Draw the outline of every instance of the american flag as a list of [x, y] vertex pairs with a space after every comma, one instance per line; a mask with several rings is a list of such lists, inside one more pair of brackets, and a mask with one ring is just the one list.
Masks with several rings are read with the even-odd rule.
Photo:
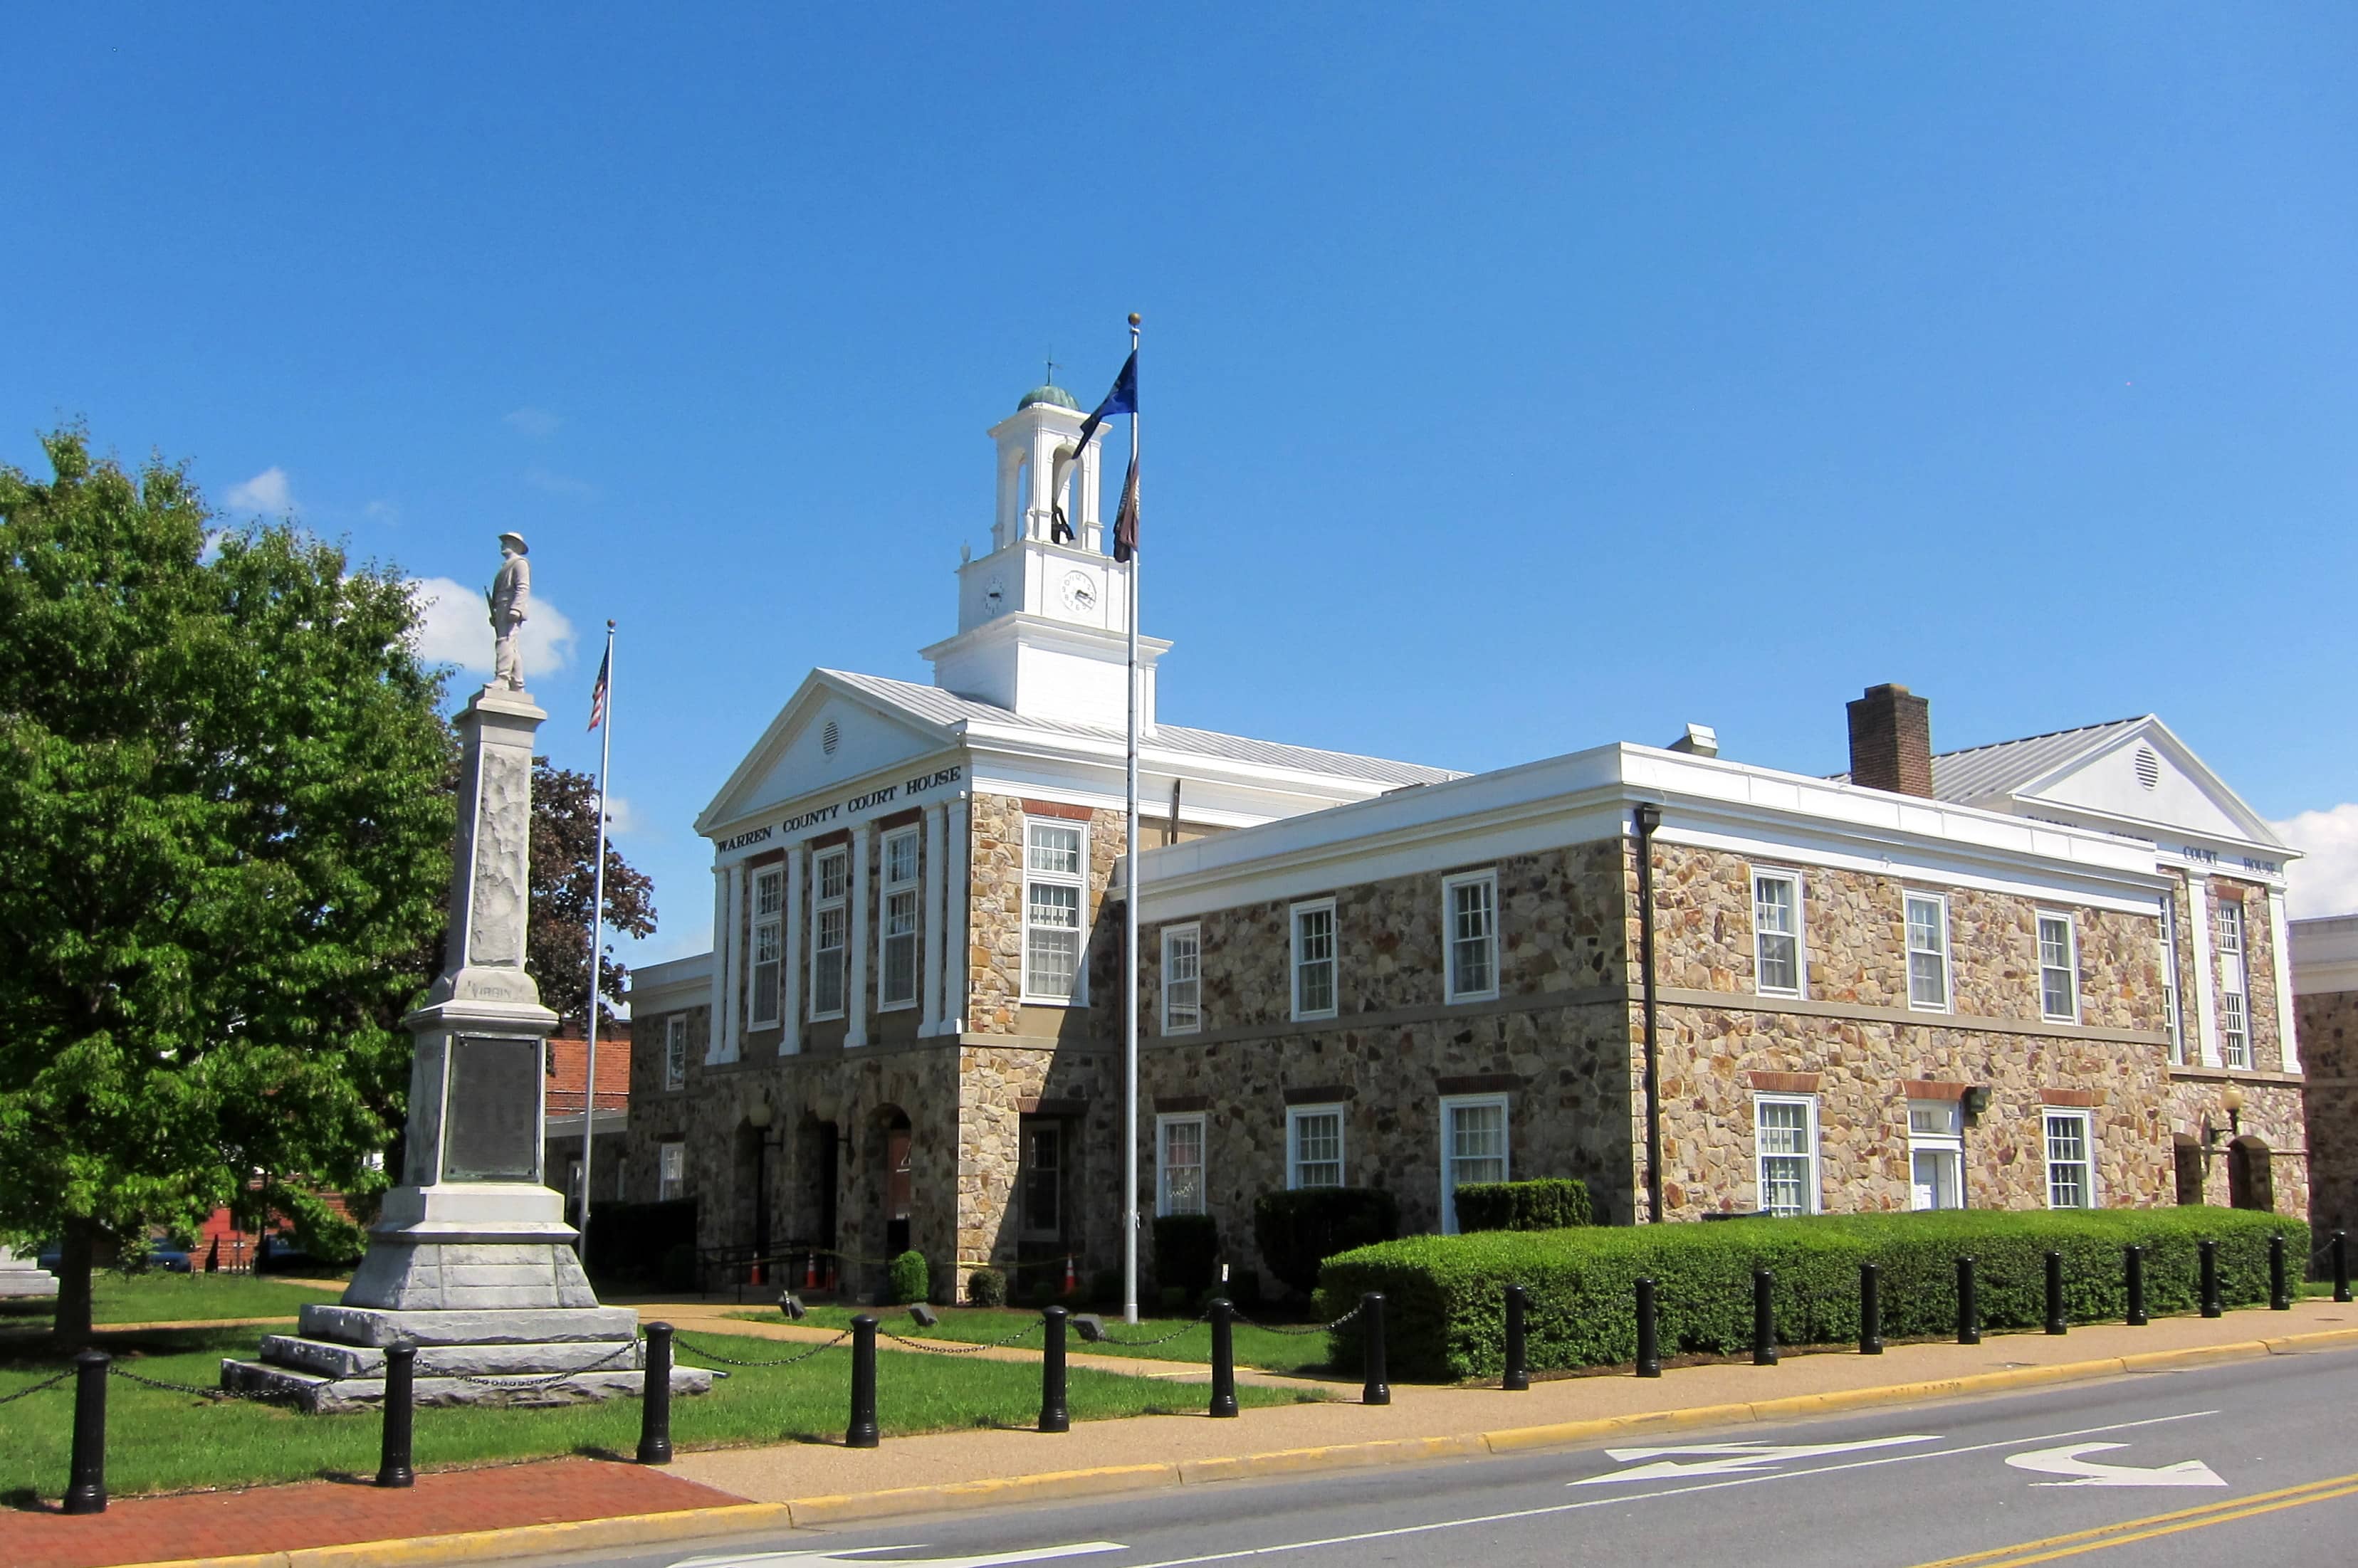
[[590, 720], [587, 729], [593, 731], [604, 721], [608, 711], [609, 689], [609, 673], [611, 663], [611, 646], [602, 660], [593, 688]]

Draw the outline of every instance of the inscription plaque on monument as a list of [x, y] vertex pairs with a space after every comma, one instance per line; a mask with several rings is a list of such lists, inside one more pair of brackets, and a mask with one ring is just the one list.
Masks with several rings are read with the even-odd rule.
[[535, 1182], [538, 1178], [538, 1121], [543, 1085], [543, 1044], [537, 1039], [462, 1035], [453, 1038], [444, 1130], [443, 1182]]

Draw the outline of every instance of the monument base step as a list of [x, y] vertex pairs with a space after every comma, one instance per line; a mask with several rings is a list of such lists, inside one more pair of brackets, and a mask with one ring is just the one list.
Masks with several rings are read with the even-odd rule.
[[438, 1346], [540, 1345], [583, 1342], [615, 1342], [637, 1337], [638, 1314], [628, 1308], [591, 1306], [517, 1309], [395, 1310], [312, 1302], [300, 1307], [298, 1320], [300, 1338], [379, 1348], [401, 1341], [423, 1347]]
[[[559, 1371], [593, 1370], [636, 1371], [644, 1366], [642, 1348], [634, 1339], [530, 1344], [508, 1343], [419, 1346], [414, 1368], [417, 1376], [544, 1375]], [[260, 1361], [281, 1368], [335, 1379], [383, 1377], [385, 1361], [384, 1349], [284, 1335], [268, 1335], [262, 1337]]]
[[0, 1299], [16, 1299], [53, 1296], [59, 1293], [59, 1284], [55, 1276], [42, 1271], [25, 1269], [0, 1269]]
[[[419, 1406], [557, 1407], [642, 1394], [644, 1381], [644, 1371], [602, 1369], [569, 1373], [552, 1379], [547, 1374], [482, 1377], [416, 1376], [413, 1385], [413, 1401]], [[385, 1390], [383, 1377], [330, 1378], [282, 1366], [225, 1358], [221, 1368], [222, 1388], [232, 1392], [271, 1399], [313, 1414], [346, 1413], [382, 1407]], [[704, 1368], [675, 1367], [669, 1379], [674, 1396], [708, 1393], [718, 1374]]]

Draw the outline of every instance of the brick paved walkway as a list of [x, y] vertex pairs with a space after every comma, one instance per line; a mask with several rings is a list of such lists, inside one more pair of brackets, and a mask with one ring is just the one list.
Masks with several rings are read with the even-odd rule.
[[10, 1568], [79, 1568], [247, 1553], [737, 1504], [741, 1498], [659, 1471], [622, 1463], [568, 1458], [483, 1469], [422, 1474], [411, 1490], [379, 1490], [362, 1481], [320, 1481], [243, 1490], [114, 1500], [103, 1515], [70, 1518], [55, 1511], [0, 1511], [0, 1563]]

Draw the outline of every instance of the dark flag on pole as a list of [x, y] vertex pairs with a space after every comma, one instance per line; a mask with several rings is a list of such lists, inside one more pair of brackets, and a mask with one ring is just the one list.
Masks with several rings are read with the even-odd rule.
[[1086, 419], [1080, 429], [1075, 451], [1076, 460], [1082, 453], [1104, 420], [1117, 415], [1134, 415], [1137, 410], [1137, 355], [1134, 348], [1121, 369], [1112, 388], [1100, 404]]
[[1118, 562], [1130, 562], [1137, 551], [1139, 539], [1140, 502], [1139, 488], [1140, 481], [1138, 461], [1134, 456], [1127, 471], [1117, 514], [1113, 557]]
[[587, 729], [594, 731], [605, 719], [608, 706], [611, 645], [594, 682], [590, 719]]

